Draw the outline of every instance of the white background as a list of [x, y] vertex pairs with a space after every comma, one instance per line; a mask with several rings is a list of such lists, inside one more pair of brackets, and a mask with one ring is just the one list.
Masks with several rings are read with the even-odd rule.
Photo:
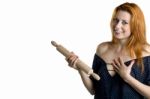
[[[103, 0], [105, 1], [97, 0], [1, 0], [0, 3], [0, 99], [93, 99], [93, 96], [91, 96], [83, 85], [80, 78], [78, 72], [71, 68], [69, 68], [67, 63], [62, 55], [51, 45], [51, 41], [53, 40], [60, 44], [61, 44], [71, 51], [73, 51], [87, 64], [91, 66], [97, 45], [101, 42], [111, 40], [111, 34], [109, 24], [113, 10], [117, 6], [126, 0]], [[134, 2], [138, 4], [144, 12], [147, 26], [147, 37], [150, 36], [150, 14], [148, 10], [149, 1], [137, 0], [127, 0], [130, 2]], [[150, 40], [148, 37], [148, 42]]]

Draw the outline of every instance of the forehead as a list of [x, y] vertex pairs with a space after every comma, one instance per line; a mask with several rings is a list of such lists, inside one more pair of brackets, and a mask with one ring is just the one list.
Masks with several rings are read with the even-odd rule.
[[120, 11], [117, 12], [115, 16], [115, 18], [117, 18], [121, 20], [123, 20], [130, 21], [131, 17], [130, 13], [129, 12], [120, 10]]

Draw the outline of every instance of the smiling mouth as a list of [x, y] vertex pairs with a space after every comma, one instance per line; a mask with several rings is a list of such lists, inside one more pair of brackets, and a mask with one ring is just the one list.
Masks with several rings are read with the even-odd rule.
[[118, 35], [122, 33], [120, 32], [118, 32], [114, 31], [114, 34]]
[[115, 34], [121, 34], [117, 32], [116, 32]]

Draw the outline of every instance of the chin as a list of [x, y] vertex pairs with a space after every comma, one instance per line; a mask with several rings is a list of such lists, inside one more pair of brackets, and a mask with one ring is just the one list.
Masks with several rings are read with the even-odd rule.
[[115, 35], [115, 39], [119, 40], [123, 40], [124, 38], [116, 36]]
[[113, 36], [117, 39], [121, 39], [123, 38], [119, 35], [115, 35]]

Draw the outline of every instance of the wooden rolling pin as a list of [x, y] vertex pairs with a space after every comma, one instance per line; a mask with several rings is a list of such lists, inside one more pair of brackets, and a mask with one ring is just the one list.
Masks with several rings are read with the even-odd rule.
[[[92, 68], [91, 68], [79, 59], [78, 59], [76, 63], [76, 66], [89, 75], [91, 75], [94, 79], [99, 80], [100, 80], [99, 74], [98, 76], [96, 73], [94, 73]], [[51, 41], [51, 44], [56, 47], [57, 50], [66, 57], [69, 57], [71, 53], [70, 51], [69, 51], [61, 45], [58, 45], [55, 41]]]

